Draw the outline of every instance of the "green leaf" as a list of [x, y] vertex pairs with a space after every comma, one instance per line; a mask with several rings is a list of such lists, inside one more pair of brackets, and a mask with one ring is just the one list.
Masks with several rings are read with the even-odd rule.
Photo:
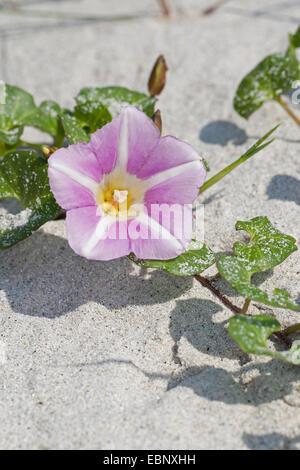
[[288, 53], [294, 55], [295, 53], [295, 48], [299, 48], [300, 46], [300, 26], [299, 26], [295, 34], [289, 34], [289, 41], [290, 47]]
[[166, 260], [146, 260], [138, 259], [132, 254], [128, 257], [137, 264], [146, 268], [157, 268], [178, 276], [192, 276], [200, 273], [215, 263], [215, 256], [212, 250], [204, 244], [193, 240], [188, 248], [188, 250], [174, 259]]
[[236, 224], [236, 230], [243, 230], [249, 233], [250, 237], [250, 241], [247, 245], [240, 242], [235, 243], [234, 248], [234, 253], [244, 264], [248, 271], [252, 273], [269, 270], [282, 262], [293, 252], [297, 250], [296, 241], [293, 237], [282, 233], [272, 225], [267, 217], [256, 217], [249, 221], [238, 221]]
[[79, 142], [89, 142], [89, 136], [82, 127], [78, 119], [69, 112], [65, 111], [61, 115], [61, 121], [67, 138], [70, 144], [75, 144]]
[[121, 106], [128, 105], [133, 105], [142, 111], [150, 117], [154, 114], [154, 109], [156, 98], [147, 96], [146, 94], [134, 91], [121, 87], [106, 87], [102, 88], [83, 88], [75, 98], [77, 105], [86, 105], [90, 103], [102, 104], [106, 107], [114, 118], [120, 111]]
[[90, 132], [94, 132], [99, 129], [112, 120], [112, 116], [108, 110], [103, 104], [95, 102], [87, 102], [83, 104], [77, 105], [74, 109], [74, 115], [81, 123], [81, 127], [88, 127]]
[[218, 268], [221, 276], [229, 282], [232, 286], [235, 289], [246, 298], [269, 305], [280, 308], [285, 308], [297, 311], [299, 310], [298, 306], [292, 301], [290, 295], [285, 291], [281, 289], [275, 289], [272, 294], [263, 291], [258, 287], [251, 283], [251, 274], [245, 267], [243, 263], [234, 257], [226, 255], [221, 255], [218, 262]]
[[280, 123], [261, 138], [253, 145], [239, 158], [212, 177], [203, 184], [200, 189], [199, 193], [201, 194], [209, 188], [215, 184], [228, 174], [238, 166], [246, 161], [257, 153], [264, 149], [276, 139], [274, 138], [266, 142], [265, 142], [268, 137], [280, 126]]
[[300, 365], [300, 346], [294, 345], [287, 351], [276, 351], [269, 348], [267, 344], [267, 340], [271, 334], [280, 331], [280, 323], [275, 319], [266, 315], [258, 315], [250, 317], [243, 315], [236, 315], [229, 320], [229, 334], [239, 345], [244, 352], [251, 354], [267, 355], [295, 365]]
[[262, 272], [272, 268], [284, 261], [289, 255], [297, 249], [296, 242], [293, 237], [284, 234], [274, 227], [266, 217], [257, 217], [247, 222], [238, 221], [236, 225], [236, 230], [246, 230], [250, 235], [250, 240], [248, 244], [238, 242], [234, 244], [234, 256], [226, 255], [221, 255], [217, 264], [221, 276], [225, 279], [242, 295], [246, 298], [264, 303], [275, 307], [288, 308], [297, 311], [299, 310], [298, 306], [292, 301], [290, 296], [286, 291], [279, 289], [275, 289], [272, 294], [266, 293], [250, 282], [254, 273]]
[[48, 177], [48, 164], [35, 151], [15, 151], [6, 155], [0, 159], [0, 199], [12, 197], [19, 200], [21, 208], [21, 212], [16, 215], [9, 214], [0, 217], [0, 249], [7, 248], [30, 235], [35, 230], [48, 221], [55, 218], [61, 213], [61, 209], [56, 203], [49, 186]]
[[19, 126], [8, 130], [0, 129], [0, 142], [3, 142], [8, 145], [11, 146], [15, 145], [19, 140], [23, 132], [23, 126]]
[[15, 145], [18, 141], [22, 134], [24, 126], [30, 126], [35, 127], [44, 132], [56, 137], [56, 141], [60, 143], [63, 139], [64, 134], [59, 115], [61, 112], [60, 106], [53, 101], [43, 101], [38, 108], [35, 104], [32, 95], [17, 87], [5, 84], [4, 90], [1, 94], [1, 100], [5, 103], [0, 106], [0, 141], [10, 146]]
[[62, 125], [60, 120], [61, 108], [56, 102], [52, 101], [43, 101], [33, 114], [27, 117], [24, 121], [26, 125], [35, 127], [53, 136], [63, 135], [63, 130]]
[[259, 109], [265, 102], [277, 98], [290, 90], [294, 81], [300, 78], [299, 65], [297, 58], [291, 55], [277, 54], [269, 55], [253, 69], [241, 82], [234, 98], [234, 108], [242, 117], [247, 118], [255, 111]]
[[204, 157], [202, 157], [202, 160], [204, 165], [207, 172], [211, 171], [211, 170], [208, 163]]
[[23, 127], [30, 116], [37, 111], [32, 95], [17, 87], [6, 84], [3, 84], [4, 89], [2, 93], [1, 93], [4, 104], [0, 104], [0, 140], [6, 144], [13, 145], [18, 141], [23, 132]]

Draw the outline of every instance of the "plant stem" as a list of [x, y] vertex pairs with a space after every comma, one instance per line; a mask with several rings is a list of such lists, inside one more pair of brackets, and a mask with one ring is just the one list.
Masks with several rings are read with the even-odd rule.
[[280, 124], [278, 124], [266, 134], [261, 138], [245, 152], [242, 156], [232, 163], [226, 167], [214, 176], [204, 183], [200, 189], [199, 194], [201, 194], [207, 189], [216, 183], [238, 166], [242, 163], [246, 161], [269, 145], [274, 141], [274, 138], [268, 141], [265, 141], [276, 131]]
[[158, 0], [158, 4], [159, 3], [162, 10], [164, 16], [168, 16], [170, 15], [170, 11], [168, 6], [166, 2], [166, 0]]
[[242, 308], [242, 312], [240, 313], [245, 314], [246, 314], [247, 311], [251, 301], [250, 299], [246, 299]]
[[198, 274], [194, 276], [196, 280], [202, 284], [203, 286], [207, 288], [212, 292], [228, 307], [235, 313], [243, 313], [241, 308], [235, 305], [217, 289], [213, 286], [209, 280], [205, 278]]
[[37, 144], [28, 142], [21, 140], [18, 142], [18, 146], [34, 147], [35, 148], [42, 150], [43, 144]]
[[228, 166], [226, 167], [214, 176], [204, 183], [200, 189], [199, 194], [201, 194], [206, 190], [219, 181], [234, 169], [242, 163], [249, 159], [252, 155], [247, 155], [245, 154]]
[[216, 10], [229, 1], [230, 0], [219, 0], [216, 4], [211, 7], [210, 7], [203, 11], [203, 15], [208, 15], [214, 13]]
[[288, 114], [295, 122], [300, 128], [300, 120], [293, 112], [288, 106], [284, 100], [283, 100], [280, 96], [276, 98], [276, 100]]
[[[208, 289], [222, 301], [222, 303], [226, 305], [229, 309], [235, 313], [237, 313], [250, 316], [247, 312], [249, 305], [251, 301], [250, 299], [246, 299], [244, 304], [242, 308], [235, 305], [217, 289], [214, 287], [208, 279], [198, 274], [194, 276], [195, 279]], [[292, 344], [291, 340], [287, 336], [287, 335], [296, 331], [300, 330], [300, 322], [282, 331], [276, 332], [273, 334], [289, 349]]]
[[58, 133], [55, 138], [55, 146], [59, 148], [63, 146], [63, 144], [65, 137], [64, 133]]
[[288, 327], [281, 332], [282, 334], [287, 335], [288, 335], [295, 332], [300, 330], [300, 323], [296, 323], [298, 324], [290, 325], [292, 326]]
[[64, 219], [62, 220], [66, 219], [66, 212], [64, 211], [58, 215], [55, 220], [60, 220]]
[[4, 143], [2, 142], [0, 142], [0, 156], [3, 156], [6, 152], [6, 147]]

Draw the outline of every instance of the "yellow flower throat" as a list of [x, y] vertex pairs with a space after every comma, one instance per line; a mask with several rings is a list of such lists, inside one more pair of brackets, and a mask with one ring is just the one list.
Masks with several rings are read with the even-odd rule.
[[98, 204], [100, 204], [102, 208], [105, 213], [112, 216], [116, 216], [120, 213], [126, 214], [130, 206], [130, 198], [129, 194], [130, 194], [128, 190], [121, 189], [117, 189], [109, 187], [110, 188], [106, 188], [100, 189], [98, 197]]
[[96, 201], [104, 213], [113, 217], [119, 216], [127, 218], [128, 217], [136, 217], [138, 205], [144, 204], [144, 194], [145, 190], [143, 181], [137, 178], [133, 175], [128, 174], [127, 172], [118, 170], [111, 173], [112, 174], [105, 175], [101, 183], [100, 182], [98, 193], [96, 197]]

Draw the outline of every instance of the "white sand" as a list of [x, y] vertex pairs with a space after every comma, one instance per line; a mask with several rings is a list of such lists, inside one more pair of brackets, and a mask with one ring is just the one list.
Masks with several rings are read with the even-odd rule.
[[[2, 291], [0, 297], [1, 326], [0, 335], [0, 448], [10, 448], [179, 449], [300, 449], [300, 369], [271, 359], [246, 356], [229, 337], [225, 327], [232, 313], [207, 291], [190, 279], [176, 278], [156, 270], [143, 275], [126, 258], [106, 263], [88, 261], [75, 255], [66, 242], [64, 221], [49, 222], [31, 237], [1, 254], [0, 279]], [[283, 121], [276, 142], [207, 192], [198, 202], [205, 202], [205, 241], [217, 252], [231, 250], [233, 239], [244, 239], [243, 235], [234, 233], [234, 222], [265, 214], [278, 228], [300, 240], [300, 132], [275, 102], [267, 104], [246, 123], [231, 108], [234, 91], [242, 76], [267, 54], [286, 49], [288, 32], [295, 30], [300, 20], [300, 6], [294, 1], [233, 0], [212, 17], [203, 18], [195, 13], [213, 2], [196, 0], [174, 1], [177, 13], [185, 9], [190, 16], [167, 22], [149, 16], [159, 12], [155, 0], [96, 0], [59, 2], [45, 2], [40, 6], [32, 4], [29, 8], [88, 15], [140, 13], [149, 14], [132, 21], [96, 22], [24, 18], [0, 14], [1, 31], [0, 78], [23, 87], [34, 94], [37, 100], [55, 99], [65, 106], [72, 105], [72, 97], [83, 86], [123, 85], [144, 91], [151, 66], [159, 53], [164, 53], [169, 66], [168, 84], [159, 101], [165, 131], [189, 142], [207, 158], [213, 174], [232, 161], [276, 123]], [[286, 288], [299, 301], [299, 253], [295, 253], [270, 276], [261, 276], [265, 289]], [[277, 309], [275, 314], [286, 325], [299, 319], [299, 314]], [[271, 313], [271, 309], [253, 306], [251, 311]], [[230, 288], [223, 286], [228, 295], [234, 295]]]

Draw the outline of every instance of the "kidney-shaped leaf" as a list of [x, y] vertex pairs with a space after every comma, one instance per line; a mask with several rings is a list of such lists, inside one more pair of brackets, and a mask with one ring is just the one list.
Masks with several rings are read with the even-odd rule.
[[265, 271], [274, 267], [282, 262], [293, 252], [297, 250], [296, 241], [293, 237], [283, 233], [274, 227], [267, 217], [260, 216], [254, 218], [249, 221], [238, 221], [236, 224], [236, 230], [243, 230], [249, 233], [250, 239], [248, 244], [237, 242], [234, 245], [234, 253], [236, 257], [243, 262], [247, 270], [252, 273], [261, 271]]
[[63, 136], [63, 130], [62, 125], [60, 119], [61, 108], [56, 102], [52, 101], [43, 101], [40, 106], [36, 108], [35, 112], [26, 118], [24, 122], [26, 125], [35, 127], [53, 136]]
[[87, 127], [89, 130], [89, 132], [94, 132], [99, 129], [112, 120], [112, 116], [108, 110], [103, 104], [95, 102], [88, 102], [76, 106], [74, 110], [74, 115], [80, 122], [82, 127]]
[[61, 111], [59, 105], [53, 101], [43, 101], [38, 108], [35, 104], [32, 95], [20, 88], [6, 84], [1, 87], [0, 122], [0, 140], [8, 145], [15, 145], [22, 135], [24, 126], [31, 126], [56, 137], [60, 144], [64, 136], [63, 131], [59, 116]]
[[242, 117], [247, 118], [255, 111], [261, 107], [264, 102], [275, 99], [290, 90], [294, 81], [300, 79], [299, 64], [297, 58], [291, 55], [277, 54], [269, 55], [253, 69], [241, 82], [234, 98], [234, 108]]
[[229, 334], [239, 345], [244, 352], [251, 354], [267, 355], [296, 365], [300, 365], [300, 346], [294, 344], [289, 351], [276, 351], [269, 348], [267, 344], [267, 340], [271, 334], [280, 331], [280, 323], [275, 319], [266, 315], [247, 316], [243, 315], [236, 315], [230, 319], [229, 326]]
[[75, 144], [79, 142], [89, 142], [90, 137], [87, 133], [82, 127], [80, 122], [72, 113], [68, 111], [64, 111], [61, 115], [61, 120], [64, 130], [66, 136], [70, 144]]
[[0, 199], [12, 197], [19, 200], [21, 208], [21, 212], [16, 215], [4, 215], [0, 217], [0, 249], [7, 248], [30, 235], [35, 230], [48, 221], [55, 218], [61, 213], [61, 209], [56, 203], [49, 187], [47, 170], [48, 166], [46, 162], [35, 152], [31, 151], [16, 151], [8, 154], [0, 159]]
[[178, 276], [191, 276], [197, 274], [199, 274], [215, 263], [215, 256], [212, 250], [204, 244], [193, 240], [188, 248], [188, 250], [174, 259], [166, 260], [146, 260], [138, 259], [133, 255], [129, 256], [132, 261], [141, 266], [147, 268], [154, 268], [163, 270]]
[[75, 98], [77, 105], [90, 105], [91, 103], [104, 105], [109, 111], [113, 118], [118, 114], [119, 114], [121, 106], [129, 105], [133, 105], [142, 111], [150, 117], [154, 114], [154, 109], [156, 98], [147, 96], [146, 94], [130, 90], [123, 87], [106, 87], [102, 88], [83, 88]]
[[286, 291], [279, 289], [275, 289], [272, 294], [267, 293], [263, 291], [258, 287], [251, 283], [251, 278], [254, 273], [265, 271], [274, 267], [283, 261], [293, 252], [297, 249], [294, 237], [284, 234], [274, 227], [266, 217], [257, 217], [247, 222], [238, 221], [236, 225], [236, 230], [246, 230], [250, 235], [250, 240], [248, 244], [238, 242], [234, 244], [234, 256], [226, 255], [221, 255], [217, 264], [220, 274], [224, 278], [242, 295], [246, 298], [277, 307], [287, 308], [298, 311], [298, 306], [291, 300], [290, 296]]
[[6, 144], [13, 145], [18, 141], [23, 131], [23, 127], [30, 116], [35, 113], [36, 109], [32, 95], [21, 89], [15, 86], [4, 84], [3, 87], [2, 100], [2, 104], [0, 104], [0, 140]]

